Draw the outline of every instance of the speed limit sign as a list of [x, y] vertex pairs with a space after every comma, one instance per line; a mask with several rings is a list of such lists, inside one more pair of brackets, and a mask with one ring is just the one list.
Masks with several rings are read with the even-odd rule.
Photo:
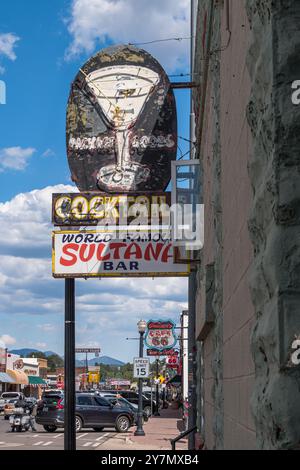
[[134, 362], [133, 360], [134, 366], [134, 372], [133, 374], [134, 378], [148, 378], [149, 376], [149, 362], [150, 362], [148, 358], [134, 358]]

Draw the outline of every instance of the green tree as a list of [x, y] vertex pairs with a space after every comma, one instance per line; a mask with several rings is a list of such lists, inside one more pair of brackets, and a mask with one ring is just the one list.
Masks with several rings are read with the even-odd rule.
[[37, 352], [32, 352], [27, 355], [27, 358], [36, 358], [47, 359], [46, 355], [43, 352], [39, 351]]
[[55, 354], [51, 354], [53, 355], [49, 355], [46, 359], [48, 360], [48, 370], [52, 372], [54, 372], [56, 369], [64, 366], [64, 362], [62, 358], [59, 355]]

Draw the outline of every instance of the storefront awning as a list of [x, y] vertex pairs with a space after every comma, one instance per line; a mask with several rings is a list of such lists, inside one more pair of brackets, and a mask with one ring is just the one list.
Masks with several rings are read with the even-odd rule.
[[28, 377], [23, 371], [15, 370], [7, 370], [7, 372], [12, 379], [13, 379], [13, 383], [18, 384], [28, 385]]
[[45, 379], [44, 381], [41, 377], [35, 376], [28, 376], [29, 384], [30, 385], [46, 385]]
[[0, 375], [0, 382], [7, 383], [15, 383], [14, 381], [7, 373], [1, 372]]

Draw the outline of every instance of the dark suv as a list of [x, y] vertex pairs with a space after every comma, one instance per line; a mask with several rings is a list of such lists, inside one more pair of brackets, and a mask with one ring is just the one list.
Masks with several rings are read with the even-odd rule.
[[[127, 400], [131, 403], [138, 405], [139, 395], [138, 393], [131, 391], [123, 391], [121, 389], [118, 393]], [[151, 400], [149, 399], [144, 395], [143, 396], [143, 410], [149, 417], [151, 414]], [[153, 400], [152, 404], [152, 408], [153, 412], [154, 412], [156, 408], [156, 404]]]
[[[103, 398], [93, 393], [76, 393], [76, 407], [75, 411], [76, 417], [76, 432], [78, 432], [83, 428], [92, 428], [96, 431], [102, 431], [105, 427], [114, 428], [119, 432], [127, 432], [130, 427], [134, 424], [134, 413], [127, 408], [115, 407]], [[39, 407], [36, 418], [36, 422], [44, 427], [47, 432], [53, 432], [60, 427], [64, 427], [64, 399], [60, 397], [55, 402], [53, 395], [50, 400], [46, 396], [43, 402], [43, 407]]]

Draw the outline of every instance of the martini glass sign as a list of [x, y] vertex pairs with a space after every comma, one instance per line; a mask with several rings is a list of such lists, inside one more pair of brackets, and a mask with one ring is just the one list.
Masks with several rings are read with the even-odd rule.
[[91, 73], [86, 77], [89, 85], [97, 99], [103, 113], [108, 126], [115, 130], [116, 136], [116, 144], [117, 160], [115, 165], [108, 165], [100, 169], [97, 176], [99, 186], [109, 186], [111, 190], [126, 189], [130, 189], [134, 183], [138, 184], [148, 179], [150, 171], [146, 166], [136, 162], [132, 162], [130, 157], [129, 140], [130, 133], [146, 103], [149, 96], [155, 87], [159, 82], [159, 75], [152, 70], [144, 67], [123, 65], [103, 68]]
[[122, 45], [103, 49], [93, 56], [81, 67], [72, 84], [68, 103], [66, 132], [68, 160], [72, 179], [81, 191], [103, 191], [113, 193], [126, 193], [140, 191], [164, 191], [170, 182], [171, 161], [176, 159], [177, 147], [177, 121], [175, 97], [168, 78], [160, 64], [147, 52], [134, 46]]

